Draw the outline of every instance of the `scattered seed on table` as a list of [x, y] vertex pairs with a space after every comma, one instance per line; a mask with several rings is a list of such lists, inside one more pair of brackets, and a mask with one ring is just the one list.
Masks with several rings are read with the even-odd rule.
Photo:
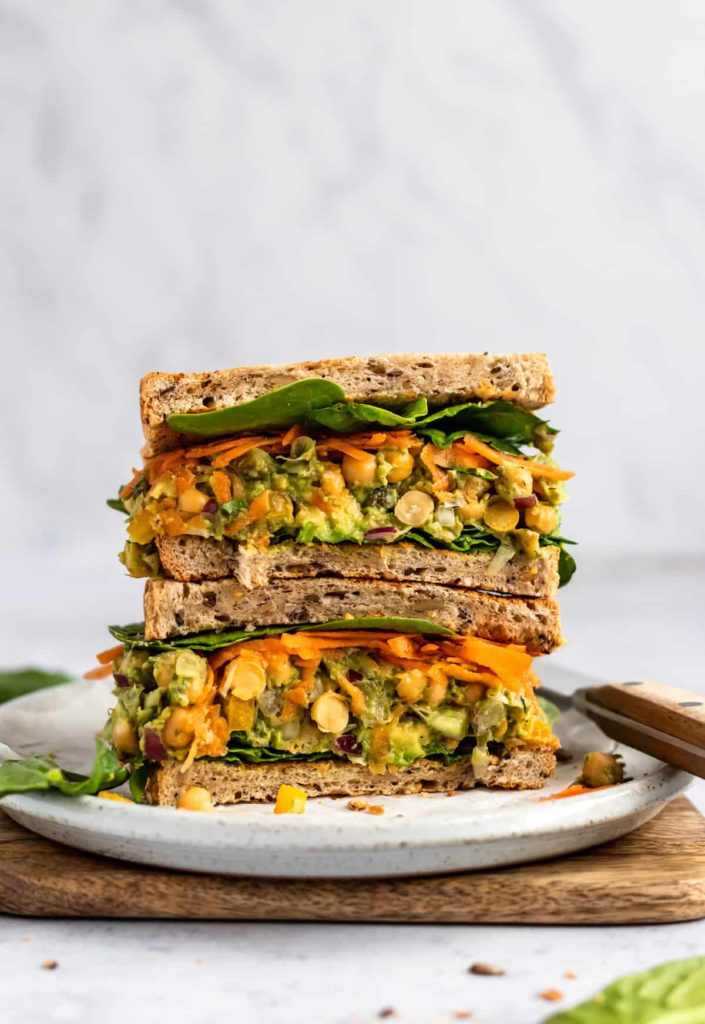
[[546, 989], [538, 993], [539, 997], [546, 1001], [553, 1002], [559, 1001], [563, 999], [563, 993], [556, 989]]
[[504, 968], [495, 965], [479, 962], [478, 963], [474, 963], [468, 968], [468, 972], [473, 974], [485, 976], [498, 976], [505, 975], [506, 972]]
[[42, 962], [41, 967], [47, 970], [53, 970], [57, 969], [59, 965], [57, 961], [52, 959], [49, 959]]

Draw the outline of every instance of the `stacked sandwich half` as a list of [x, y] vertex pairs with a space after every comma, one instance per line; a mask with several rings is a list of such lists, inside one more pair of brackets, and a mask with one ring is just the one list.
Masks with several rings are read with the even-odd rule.
[[556, 431], [532, 411], [553, 400], [553, 381], [544, 355], [472, 356], [386, 356], [237, 369], [192, 375], [151, 373], [141, 383], [141, 412], [145, 436], [144, 463], [114, 502], [127, 513], [127, 542], [120, 558], [132, 576], [145, 577], [144, 624], [113, 629], [124, 649], [113, 653], [117, 701], [105, 734], [132, 769], [132, 793], [153, 803], [179, 805], [194, 786], [207, 790], [214, 803], [273, 799], [283, 782], [313, 795], [403, 793], [484, 786], [539, 787], [554, 768], [557, 743], [534, 693], [533, 656], [547, 654], [561, 641], [556, 591], [573, 571], [559, 528], [566, 473], [550, 456]]

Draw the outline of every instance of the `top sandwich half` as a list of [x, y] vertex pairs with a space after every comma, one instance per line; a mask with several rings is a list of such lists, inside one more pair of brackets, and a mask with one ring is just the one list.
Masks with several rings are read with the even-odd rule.
[[245, 368], [194, 375], [149, 374], [141, 383], [141, 409], [146, 442], [144, 465], [120, 491], [118, 506], [128, 513], [128, 540], [121, 559], [134, 576], [168, 576], [184, 581], [236, 577], [247, 587], [279, 579], [324, 576], [429, 582], [523, 596], [550, 597], [574, 569], [559, 529], [565, 481], [573, 474], [557, 466], [551, 454], [556, 430], [532, 410], [551, 400], [555, 386], [543, 354], [499, 356], [472, 354], [441, 356], [397, 355]]

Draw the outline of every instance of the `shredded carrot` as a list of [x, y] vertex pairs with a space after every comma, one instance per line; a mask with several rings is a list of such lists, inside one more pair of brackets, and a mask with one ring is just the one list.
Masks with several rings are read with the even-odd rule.
[[221, 505], [231, 500], [232, 494], [232, 488], [230, 479], [226, 473], [219, 470], [211, 474], [210, 483], [216, 499]]
[[292, 444], [294, 440], [303, 435], [305, 429], [299, 424], [294, 424], [282, 435], [281, 442], [283, 447], [288, 447]]
[[465, 636], [462, 643], [463, 655], [465, 659], [489, 668], [504, 679], [522, 677], [531, 666], [532, 658], [520, 645], [502, 645], [471, 636]]
[[361, 448], [357, 447], [346, 440], [335, 438], [329, 439], [326, 443], [326, 449], [331, 449], [339, 451], [348, 456], [359, 461], [367, 461], [370, 457], [370, 453]]
[[141, 478], [142, 476], [142, 471], [135, 468], [133, 468], [133, 476], [131, 480], [120, 489], [119, 498], [123, 500], [130, 497], [133, 492], [135, 487]]
[[421, 451], [420, 457], [421, 461], [429, 471], [433, 482], [433, 491], [444, 491], [449, 489], [449, 479], [448, 474], [442, 472], [438, 467], [436, 460], [438, 450], [433, 444], [426, 444]]
[[252, 500], [249, 506], [248, 511], [249, 518], [254, 521], [263, 518], [269, 512], [271, 505], [271, 491], [265, 490]]
[[597, 787], [587, 787], [577, 783], [571, 785], [555, 794], [551, 794], [550, 796], [541, 798], [540, 802], [545, 802], [593, 793], [613, 787], [615, 783]]
[[498, 451], [476, 438], [471, 434], [466, 434], [463, 443], [466, 448], [475, 453], [484, 457], [494, 464], [505, 462], [525, 467], [534, 477], [543, 478], [559, 481], [567, 480], [573, 477], [575, 473], [560, 468], [543, 464], [537, 461]]
[[414, 645], [410, 637], [406, 635], [400, 635], [390, 638], [387, 642], [388, 646], [392, 653], [401, 658], [413, 658], [415, 654], [415, 650]]
[[87, 680], [93, 680], [105, 678], [112, 673], [112, 664], [105, 664], [92, 669], [83, 674], [83, 678]]
[[236, 459], [241, 457], [250, 451], [257, 448], [264, 449], [279, 444], [279, 439], [275, 438], [255, 437], [249, 438], [241, 439], [239, 443], [234, 444], [229, 448], [219, 454], [211, 461], [214, 468], [219, 469], [229, 464]]
[[311, 503], [314, 507], [323, 511], [328, 514], [333, 511], [333, 507], [325, 497], [320, 489], [313, 489], [311, 496]]
[[365, 712], [365, 698], [362, 690], [347, 679], [342, 677], [337, 680], [342, 690], [350, 697], [351, 703], [351, 710], [356, 717], [360, 717]]
[[117, 645], [96, 655], [98, 662], [102, 665], [110, 664], [124, 652], [124, 645]]
[[346, 436], [345, 438], [331, 437], [318, 441], [317, 448], [324, 456], [329, 450], [338, 450], [359, 459], [365, 458], [368, 451], [389, 447], [396, 447], [418, 451], [424, 443], [407, 429], [398, 431], [374, 432]]
[[285, 693], [285, 698], [290, 702], [303, 708], [308, 708], [308, 699], [306, 686], [301, 685], [288, 689]]

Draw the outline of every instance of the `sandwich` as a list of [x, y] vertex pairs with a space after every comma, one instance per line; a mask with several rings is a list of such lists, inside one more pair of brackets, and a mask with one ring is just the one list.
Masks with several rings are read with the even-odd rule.
[[244, 368], [201, 374], [150, 374], [142, 380], [140, 402], [145, 442], [144, 463], [111, 504], [127, 513], [127, 540], [120, 558], [132, 576], [190, 582], [229, 580], [256, 591], [302, 579], [327, 578], [446, 586], [533, 599], [551, 599], [575, 567], [560, 530], [560, 508], [571, 473], [556, 465], [551, 453], [557, 431], [533, 411], [553, 399], [553, 380], [544, 355], [474, 356], [390, 356]]
[[298, 787], [311, 796], [360, 796], [461, 790], [474, 787], [539, 788], [554, 769], [557, 742], [534, 692], [537, 682], [525, 644], [500, 644], [471, 634], [454, 632], [435, 621], [388, 616], [259, 628], [250, 632], [231, 629], [148, 640], [141, 625], [111, 629], [122, 646], [107, 652], [112, 662], [117, 700], [102, 737], [131, 769], [130, 784], [135, 799], [173, 807], [191, 787], [202, 787], [216, 804], [274, 800], [281, 783]]

